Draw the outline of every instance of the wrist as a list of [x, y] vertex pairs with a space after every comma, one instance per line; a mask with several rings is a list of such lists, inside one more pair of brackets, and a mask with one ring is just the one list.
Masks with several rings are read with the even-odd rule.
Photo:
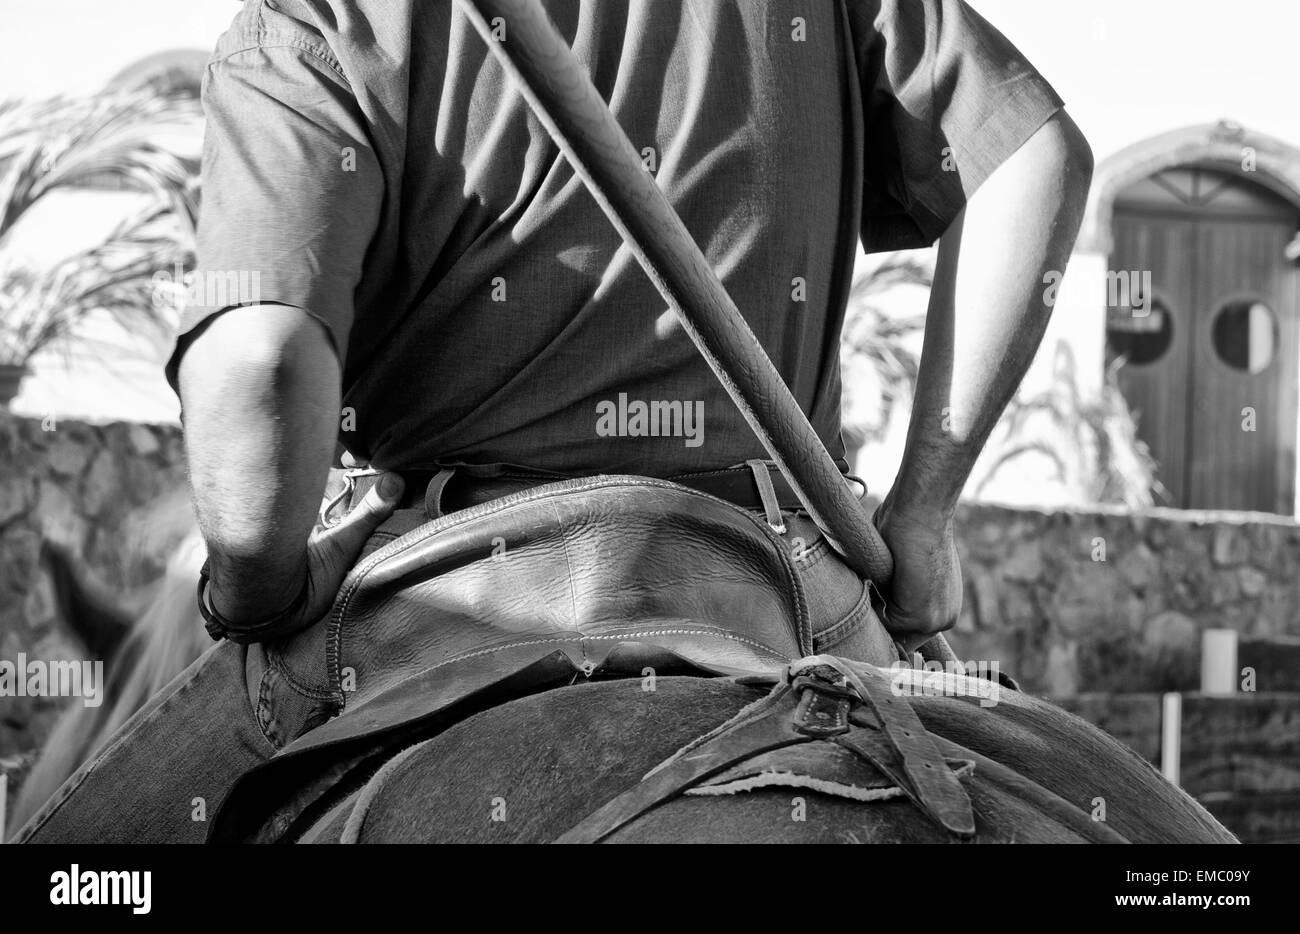
[[891, 493], [876, 512], [876, 524], [883, 534], [899, 531], [904, 531], [915, 534], [922, 533], [937, 537], [951, 534], [953, 530], [955, 510], [940, 503], [931, 502], [901, 501], [893, 498]]
[[269, 614], [264, 612], [255, 617], [232, 618], [221, 613], [212, 601], [210, 590], [211, 577], [209, 563], [205, 562], [200, 572], [197, 594], [198, 606], [209, 636], [215, 641], [226, 639], [242, 644], [257, 642], [290, 634], [302, 628], [304, 615], [303, 610], [308, 601], [309, 581], [304, 579], [294, 598], [285, 606]]
[[305, 552], [300, 559], [261, 562], [256, 566], [220, 561], [215, 556], [209, 559], [208, 601], [211, 608], [233, 623], [253, 623], [281, 612], [293, 605], [306, 588], [308, 573], [307, 558]]

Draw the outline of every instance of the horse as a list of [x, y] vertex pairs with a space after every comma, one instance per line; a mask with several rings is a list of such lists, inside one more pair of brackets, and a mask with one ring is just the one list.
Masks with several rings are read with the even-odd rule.
[[[962, 840], [1015, 843], [1108, 842], [1235, 842], [1235, 838], [1185, 793], [1163, 779], [1145, 760], [1106, 734], [1049, 703], [1007, 690], [998, 706], [986, 709], [970, 699], [987, 695], [987, 685], [962, 675], [944, 675], [945, 691], [925, 687], [932, 677], [913, 674], [911, 704], [968, 793], [974, 813], [974, 833], [963, 837], [922, 816], [923, 810], [900, 789], [903, 779], [843, 754], [828, 764], [827, 751], [844, 752], [821, 741], [796, 747], [783, 757], [772, 755], [666, 799], [600, 838], [604, 842], [749, 842], [936, 843]], [[659, 678], [652, 691], [636, 678], [566, 685], [492, 707], [364, 768], [359, 779], [338, 779], [338, 792], [275, 838], [300, 842], [535, 843], [562, 840], [599, 805], [637, 787], [649, 771], [764, 698], [764, 689], [730, 679], [681, 676]]]
[[[703, 643], [653, 644], [628, 639], [601, 659], [516, 642], [484, 661], [472, 648], [456, 666], [392, 678], [393, 689], [314, 729], [236, 782], [215, 816], [208, 838], [222, 842], [758, 842], [1235, 842], [1231, 833], [1141, 757], [1092, 725], [1007, 683], [963, 674], [789, 653], [789, 663], [713, 667]], [[195, 617], [193, 583], [203, 550], [197, 536], [175, 554], [153, 603], [111, 656], [108, 702], [99, 710], [74, 709], [56, 729], [20, 801], [20, 822], [153, 693], [194, 659], [208, 643]], [[651, 482], [640, 489], [647, 522], [676, 507], [684, 525], [709, 504]], [[363, 623], [371, 607], [383, 614], [393, 594], [411, 594], [408, 576], [385, 578], [378, 560], [377, 585], [353, 601]], [[486, 563], [454, 567], [419, 584], [422, 601], [458, 575], [494, 573]], [[443, 533], [497, 520], [488, 511], [473, 518], [446, 517], [424, 544], [437, 549]], [[419, 706], [420, 716], [393, 718], [383, 730], [366, 711], [389, 709]], [[540, 517], [564, 501], [533, 497], [513, 507]], [[470, 685], [444, 704], [426, 699], [457, 680]], [[737, 536], [750, 521], [735, 511], [726, 514]], [[623, 523], [636, 523], [635, 510], [625, 502]]]
[[[546, 842], [560, 837], [600, 803], [613, 798], [693, 740], [715, 729], [764, 696], [762, 688], [733, 679], [696, 675], [663, 677], [581, 681], [508, 700], [393, 752], [334, 787], [329, 806], [283, 837], [308, 842]], [[968, 782], [976, 816], [976, 839], [1026, 843], [1084, 841], [1106, 829], [1105, 839], [1152, 843], [1234, 842], [1231, 834], [1137, 754], [1091, 725], [1045, 701], [1005, 689], [997, 707], [980, 706], [989, 684], [977, 678], [945, 672], [937, 689], [932, 675], [907, 669], [915, 693], [908, 699], [928, 731], [952, 744], [950, 762], [974, 763]], [[920, 843], [952, 840], [946, 829], [918, 817], [915, 805], [886, 778], [862, 764], [851, 782], [820, 779], [816, 757], [787, 756], [720, 790], [700, 789], [673, 797], [608, 837], [610, 842], [789, 842]], [[72, 707], [57, 723], [14, 809], [19, 827], [136, 709], [199, 655], [207, 642], [193, 610], [192, 582], [202, 550], [191, 541], [172, 560], [155, 599], [112, 656], [106, 703], [98, 708]], [[1054, 803], [1045, 816], [1022, 801], [1027, 786]], [[1090, 828], [1081, 815], [1099, 813], [1106, 817]]]

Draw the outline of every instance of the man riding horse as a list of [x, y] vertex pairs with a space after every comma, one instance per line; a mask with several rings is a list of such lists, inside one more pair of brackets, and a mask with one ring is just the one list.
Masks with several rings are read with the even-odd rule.
[[[19, 838], [34, 841], [198, 841], [234, 782], [280, 752], [362, 716], [391, 713], [395, 684], [458, 701], [519, 666], [542, 664], [535, 645], [562, 645], [581, 675], [670, 671], [679, 662], [732, 673], [815, 652], [882, 666], [954, 624], [963, 594], [952, 530], [955, 504], [981, 447], [1032, 360], [1049, 319], [1052, 277], [1066, 267], [1092, 172], [1090, 149], [1053, 90], [1006, 39], [960, 0], [707, 0], [546, 0], [545, 8], [706, 256], [841, 471], [839, 340], [856, 253], [939, 246], [913, 411], [900, 473], [874, 518], [895, 564], [890, 581], [864, 582], [812, 520], [548, 133], [458, 5], [420, 0], [246, 0], [208, 65], [198, 283], [167, 371], [181, 398], [193, 501], [209, 554], [198, 596], [216, 645], [150, 702], [29, 822]], [[321, 492], [341, 450], [348, 483], [322, 510]], [[508, 22], [487, 21], [488, 41], [511, 42]]]

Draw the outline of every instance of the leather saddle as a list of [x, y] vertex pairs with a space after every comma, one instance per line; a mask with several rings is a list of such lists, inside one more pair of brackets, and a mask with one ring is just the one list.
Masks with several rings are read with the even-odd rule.
[[341, 699], [346, 707], [360, 707], [409, 678], [433, 674], [450, 687], [481, 661], [500, 671], [503, 657], [562, 650], [583, 675], [610, 664], [609, 655], [620, 646], [655, 645], [720, 673], [760, 670], [812, 651], [807, 606], [785, 542], [757, 517], [726, 502], [667, 482], [639, 477], [604, 476], [549, 484], [448, 515], [419, 527], [366, 557], [345, 582], [329, 619], [328, 653], [331, 683], [340, 684], [342, 667], [353, 669], [355, 690]]
[[[350, 768], [413, 735], [424, 736], [487, 705], [582, 679], [677, 674], [736, 676], [780, 672], [793, 660], [813, 654], [813, 638], [806, 600], [787, 542], [759, 516], [723, 500], [667, 481], [628, 476], [604, 476], [548, 484], [423, 523], [370, 553], [349, 575], [325, 624], [327, 690], [339, 715], [304, 735], [238, 781], [214, 823], [212, 839], [278, 838], [327, 798], [339, 769]], [[896, 646], [879, 627], [870, 661], [883, 667], [898, 659]]]

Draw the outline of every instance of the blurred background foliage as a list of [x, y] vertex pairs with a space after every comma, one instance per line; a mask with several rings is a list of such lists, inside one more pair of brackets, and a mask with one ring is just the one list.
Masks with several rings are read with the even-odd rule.
[[[22, 368], [35, 354], [73, 336], [92, 314], [108, 314], [129, 331], [165, 341], [175, 322], [184, 280], [171, 272], [192, 266], [198, 201], [198, 161], [180, 156], [165, 144], [168, 134], [191, 132], [201, 122], [201, 109], [192, 89], [185, 87], [160, 93], [152, 86], [133, 90], [107, 92], [87, 97], [0, 103], [0, 363]], [[37, 262], [17, 248], [24, 220], [61, 194], [96, 190], [135, 193], [134, 209], [101, 240], [50, 263]]]
[[[1050, 483], [1055, 489], [1042, 495], [1045, 502], [1065, 500], [1075, 504], [1111, 504], [1136, 509], [1159, 505], [1164, 491], [1156, 477], [1156, 465], [1137, 433], [1136, 418], [1120, 392], [1115, 375], [1121, 360], [1109, 367], [1101, 394], [1096, 396], [1081, 391], [1074, 353], [1066, 342], [1055, 344], [1051, 383], [1046, 389], [1021, 386], [992, 433], [965, 493], [972, 499], [993, 498], [998, 484], [1029, 482]], [[904, 253], [887, 258], [855, 279], [842, 335], [841, 360], [844, 373], [844, 437], [851, 464], [896, 440], [905, 431], [918, 372], [927, 293], [933, 277], [932, 254]]]

